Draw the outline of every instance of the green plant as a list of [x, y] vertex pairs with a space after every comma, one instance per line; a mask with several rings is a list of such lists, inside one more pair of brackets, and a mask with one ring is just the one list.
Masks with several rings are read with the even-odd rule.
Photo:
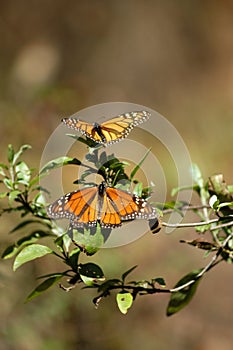
[[[134, 168], [129, 175], [126, 171], [127, 163], [116, 158], [114, 154], [110, 156], [91, 140], [69, 135], [88, 146], [89, 151], [86, 156], [85, 164], [76, 158], [62, 157], [51, 161], [45, 165], [39, 174], [22, 160], [23, 153], [32, 147], [28, 145], [23, 146], [16, 152], [9, 144], [7, 156], [8, 160], [7, 164], [0, 164], [0, 173], [2, 190], [0, 194], [1, 204], [0, 215], [15, 212], [20, 214], [19, 224], [10, 232], [14, 233], [32, 227], [30, 234], [24, 236], [6, 248], [2, 254], [2, 259], [14, 258], [13, 270], [17, 269], [25, 263], [49, 254], [61, 260], [65, 266], [64, 270], [39, 277], [42, 281], [30, 294], [26, 300], [31, 300], [56, 284], [67, 292], [79, 284], [86, 289], [94, 289], [97, 294], [93, 301], [96, 307], [103, 298], [115, 292], [118, 306], [121, 312], [125, 314], [138, 296], [162, 293], [167, 293], [171, 295], [167, 310], [167, 315], [171, 315], [177, 312], [187, 305], [195, 293], [197, 286], [208, 271], [221, 262], [232, 263], [233, 253], [233, 186], [227, 186], [222, 175], [214, 175], [205, 182], [197, 165], [193, 164], [192, 169], [193, 180], [194, 184], [192, 190], [196, 192], [200, 200], [200, 205], [193, 206], [182, 202], [154, 203], [159, 213], [158, 218], [148, 221], [152, 232], [158, 232], [161, 227], [172, 227], [177, 228], [192, 227], [196, 230], [197, 238], [191, 241], [181, 240], [181, 242], [205, 251], [205, 255], [214, 254], [206, 266], [192, 271], [180, 279], [173, 288], [167, 288], [163, 277], [154, 277], [150, 280], [128, 281], [128, 277], [137, 266], [134, 266], [122, 274], [120, 278], [105, 278], [103, 269], [94, 262], [80, 263], [80, 256], [84, 254], [94, 255], [108, 238], [111, 233], [111, 229], [104, 229], [99, 226], [95, 228], [72, 229], [63, 230], [47, 216], [44, 194], [47, 190], [40, 187], [39, 182], [41, 177], [48, 175], [53, 169], [71, 164], [85, 168], [80, 178], [74, 183], [86, 185], [88, 176], [93, 173], [98, 173], [113, 186], [125, 189], [133, 188], [133, 192], [139, 196], [148, 199], [152, 188], [143, 188], [143, 184], [135, 177], [146, 156]], [[174, 225], [166, 223], [164, 218], [173, 211], [177, 211], [182, 217], [184, 212], [193, 211], [199, 218], [198, 222]], [[185, 188], [176, 188], [172, 192], [173, 196]], [[45, 238], [47, 243], [40, 244]], [[204, 238], [204, 234], [208, 235], [208, 239]]]

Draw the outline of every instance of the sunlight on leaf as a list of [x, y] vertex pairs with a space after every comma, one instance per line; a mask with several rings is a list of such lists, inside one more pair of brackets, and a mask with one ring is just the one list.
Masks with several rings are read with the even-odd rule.
[[29, 261], [42, 257], [53, 252], [49, 247], [42, 245], [37, 244], [33, 244], [24, 248], [17, 256], [15, 260], [13, 265], [13, 269], [14, 271], [22, 265]]
[[133, 297], [131, 293], [127, 292], [121, 292], [116, 295], [116, 299], [118, 307], [121, 312], [121, 313], [126, 314], [129, 308], [132, 306], [133, 302]]

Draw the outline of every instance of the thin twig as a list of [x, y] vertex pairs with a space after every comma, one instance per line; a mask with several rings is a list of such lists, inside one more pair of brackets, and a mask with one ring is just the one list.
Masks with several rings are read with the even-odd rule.
[[198, 275], [193, 279], [182, 285], [178, 287], [170, 289], [170, 292], [176, 292], [185, 288], [194, 283], [200, 278], [208, 271], [219, 263], [222, 260], [217, 261], [217, 259], [222, 252], [224, 248], [230, 239], [232, 238], [233, 234], [232, 234], [228, 236], [223, 243], [219, 248], [217, 252], [206, 266], [206, 267], [202, 269]]
[[212, 219], [212, 220], [193, 223], [174, 224], [166, 223], [167, 222], [162, 222], [161, 225], [167, 227], [176, 228], [191, 227], [202, 226], [214, 223], [219, 221], [219, 219]]
[[[205, 208], [209, 209], [211, 207], [208, 205], [185, 205], [180, 208], [176, 208], [177, 210], [182, 211], [196, 210]], [[171, 213], [173, 213], [175, 209], [173, 208], [171, 209], [167, 209], [163, 210], [163, 214], [165, 215]]]
[[233, 221], [231, 221], [229, 222], [215, 226], [211, 228], [210, 227], [210, 231], [215, 231], [213, 230], [220, 229], [225, 227], [232, 226], [233, 225]]

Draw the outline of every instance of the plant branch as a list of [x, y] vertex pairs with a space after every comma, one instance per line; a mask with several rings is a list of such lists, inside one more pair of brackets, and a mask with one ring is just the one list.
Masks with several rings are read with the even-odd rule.
[[224, 248], [230, 239], [232, 238], [233, 234], [232, 234], [228, 236], [223, 243], [219, 248], [217, 252], [206, 266], [206, 267], [202, 269], [198, 275], [193, 279], [182, 285], [178, 287], [170, 289], [170, 292], [176, 292], [185, 288], [189, 286], [194, 283], [200, 278], [208, 271], [222, 261], [222, 260], [217, 261], [217, 260], [219, 256], [222, 252]]
[[161, 223], [161, 225], [167, 227], [176, 228], [191, 227], [202, 226], [214, 223], [219, 221], [218, 217], [217, 219], [214, 219], [202, 222], [191, 223], [175, 224], [171, 224], [164, 222]]
[[211, 228], [210, 227], [210, 231], [212, 231], [226, 227], [233, 226], [233, 221], [231, 221], [229, 222], [215, 226]]
[[[187, 211], [203, 209], [204, 208], [208, 209], [211, 207], [208, 205], [185, 205], [180, 208], [176, 208], [180, 211]], [[163, 210], [163, 213], [164, 215], [169, 214], [174, 212], [174, 208], [170, 209], [167, 209]]]

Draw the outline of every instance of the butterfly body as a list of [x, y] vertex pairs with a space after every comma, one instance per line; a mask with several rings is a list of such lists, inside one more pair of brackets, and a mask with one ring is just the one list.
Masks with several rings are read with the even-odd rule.
[[71, 118], [63, 118], [62, 121], [64, 124], [70, 128], [78, 131], [82, 134], [96, 142], [101, 144], [105, 146], [118, 142], [127, 137], [130, 131], [135, 127], [149, 119], [150, 113], [146, 111], [136, 111], [134, 112], [130, 112], [123, 114], [121, 114], [101, 124], [95, 123], [88, 123], [79, 119]]
[[101, 125], [97, 123], [93, 123], [92, 135], [92, 139], [95, 140], [95, 134], [97, 134], [101, 140], [101, 143], [105, 143], [107, 142], [106, 138], [103, 133], [101, 127]]
[[148, 219], [156, 217], [155, 209], [148, 204], [147, 201], [137, 196], [125, 191], [111, 187], [108, 187], [104, 181], [99, 186], [87, 187], [67, 194], [60, 198], [49, 206], [47, 210], [48, 216], [55, 219], [64, 218], [69, 219], [72, 226], [75, 227], [80, 227], [87, 226], [91, 227], [96, 226], [98, 222], [102, 227], [109, 228], [114, 228], [122, 225], [122, 221], [138, 219]]

